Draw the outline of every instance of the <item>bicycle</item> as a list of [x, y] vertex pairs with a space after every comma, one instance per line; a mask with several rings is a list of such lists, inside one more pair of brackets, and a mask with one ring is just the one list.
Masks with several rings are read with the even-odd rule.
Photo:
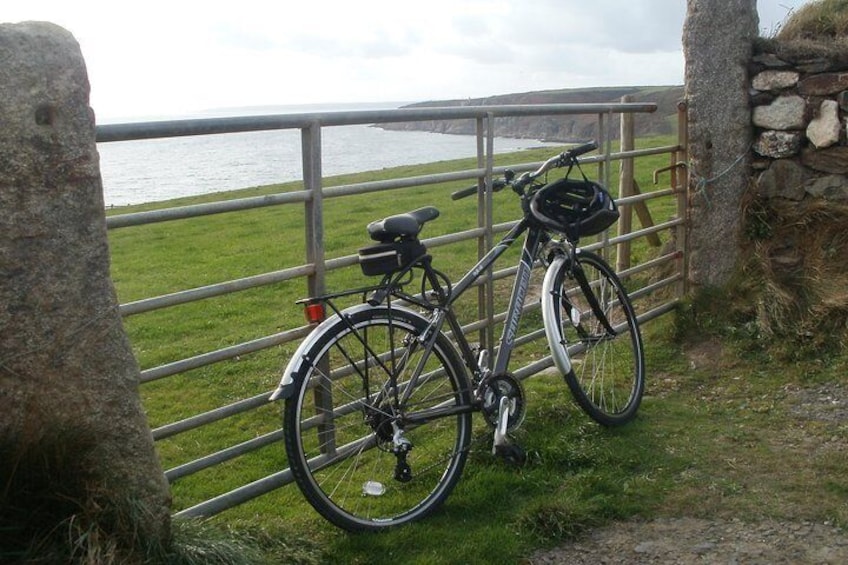
[[[509, 440], [524, 418], [526, 404], [521, 381], [507, 370], [535, 259], [547, 265], [542, 287], [542, 317], [554, 364], [563, 375], [579, 406], [600, 425], [621, 425], [634, 418], [644, 392], [645, 366], [638, 321], [623, 284], [602, 257], [577, 247], [580, 236], [600, 233], [618, 220], [618, 209], [607, 191], [584, 175], [577, 157], [598, 147], [594, 142], [570, 149], [545, 161], [536, 171], [518, 175], [508, 170], [490, 186], [494, 192], [510, 186], [520, 199], [523, 218], [455, 284], [433, 267], [431, 257], [418, 237], [425, 224], [440, 215], [436, 208], [427, 207], [370, 223], [367, 231], [376, 244], [359, 251], [360, 265], [365, 275], [381, 276], [380, 284], [301, 300], [309, 319], [319, 325], [299, 345], [270, 400], [284, 398], [283, 423], [284, 442], [292, 475], [308, 502], [328, 521], [349, 531], [378, 530], [420, 519], [437, 509], [453, 490], [463, 470], [472, 440], [471, 413], [480, 412], [493, 431], [493, 452], [519, 464], [524, 461], [524, 450]], [[524, 244], [494, 364], [490, 367], [488, 350], [474, 351], [464, 335], [451, 305], [523, 234]], [[547, 183], [541, 180], [551, 169], [567, 167], [564, 178]], [[342, 309], [334, 302], [362, 293], [364, 302]], [[421, 271], [421, 291], [414, 295], [404, 290]], [[453, 200], [477, 193], [477, 185], [453, 193]], [[583, 179], [568, 179], [575, 165]]]

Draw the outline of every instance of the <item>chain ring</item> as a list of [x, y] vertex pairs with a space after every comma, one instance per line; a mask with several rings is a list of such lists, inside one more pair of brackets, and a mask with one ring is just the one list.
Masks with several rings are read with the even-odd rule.
[[511, 373], [505, 373], [497, 375], [493, 375], [483, 383], [482, 392], [482, 413], [488, 425], [493, 428], [497, 426], [498, 414], [501, 398], [505, 397], [509, 399], [510, 403], [509, 415], [507, 421], [507, 432], [511, 432], [517, 429], [522, 423], [526, 414], [526, 401], [523, 386], [520, 380]]

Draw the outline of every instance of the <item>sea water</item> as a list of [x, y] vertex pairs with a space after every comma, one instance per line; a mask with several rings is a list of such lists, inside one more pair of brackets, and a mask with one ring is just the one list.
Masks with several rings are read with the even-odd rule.
[[[106, 207], [143, 203], [292, 181], [302, 179], [301, 135], [298, 129], [265, 131], [101, 143], [98, 147]], [[420, 131], [391, 131], [367, 125], [353, 125], [322, 128], [322, 175], [327, 176], [476, 156], [476, 140], [474, 136], [440, 134]], [[553, 144], [527, 139], [495, 138], [495, 152], [501, 153]]]

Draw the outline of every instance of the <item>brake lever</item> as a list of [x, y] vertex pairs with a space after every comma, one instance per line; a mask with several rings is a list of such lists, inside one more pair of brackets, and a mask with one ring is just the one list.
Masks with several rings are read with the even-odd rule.
[[524, 194], [524, 189], [527, 184], [532, 180], [529, 172], [523, 172], [518, 178], [518, 179], [511, 183], [514, 192], [521, 196], [525, 195]]

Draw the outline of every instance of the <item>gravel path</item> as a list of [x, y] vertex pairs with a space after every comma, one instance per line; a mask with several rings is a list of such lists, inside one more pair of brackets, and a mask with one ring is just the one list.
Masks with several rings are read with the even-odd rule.
[[578, 541], [555, 549], [537, 552], [525, 563], [536, 565], [559, 564], [688, 564], [701, 563], [746, 564], [848, 564], [848, 534], [830, 525], [769, 521], [753, 524], [731, 521], [678, 518], [643, 522], [633, 521], [619, 523], [594, 531]]

